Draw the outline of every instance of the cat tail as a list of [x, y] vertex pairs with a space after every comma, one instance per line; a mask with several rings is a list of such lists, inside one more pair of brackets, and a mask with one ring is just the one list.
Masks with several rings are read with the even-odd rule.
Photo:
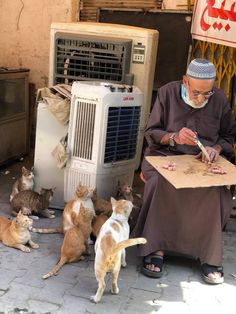
[[46, 274], [42, 276], [42, 279], [46, 279], [52, 276], [57, 275], [60, 269], [61, 269], [63, 265], [67, 263], [67, 259], [65, 257], [63, 258], [62, 256], [58, 263], [54, 266], [52, 270]]
[[61, 225], [60, 227], [52, 228], [32, 228], [31, 231], [37, 233], [51, 234], [54, 233], [63, 233], [63, 228]]
[[114, 249], [113, 248], [112, 254], [117, 254], [119, 251], [124, 249], [130, 246], [133, 246], [139, 244], [144, 244], [148, 241], [145, 238], [141, 237], [137, 238], [134, 238], [125, 240], [118, 243], [117, 244]]

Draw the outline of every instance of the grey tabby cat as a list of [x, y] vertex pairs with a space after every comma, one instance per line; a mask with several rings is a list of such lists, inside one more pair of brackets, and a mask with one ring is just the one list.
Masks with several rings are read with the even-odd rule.
[[15, 215], [21, 210], [23, 214], [28, 215], [37, 215], [31, 218], [38, 218], [38, 216], [49, 218], [55, 218], [54, 211], [52, 211], [48, 209], [50, 201], [52, 200], [53, 196], [53, 190], [55, 189], [48, 189], [42, 188], [40, 192], [41, 193], [38, 193], [34, 191], [29, 190], [20, 192], [14, 196], [11, 203], [12, 209], [12, 214]]
[[22, 169], [22, 174], [20, 178], [16, 180], [14, 184], [13, 183], [12, 191], [10, 197], [10, 202], [11, 202], [14, 196], [21, 191], [29, 190], [33, 190], [34, 182], [34, 175], [32, 171], [33, 168], [30, 170], [23, 166]]

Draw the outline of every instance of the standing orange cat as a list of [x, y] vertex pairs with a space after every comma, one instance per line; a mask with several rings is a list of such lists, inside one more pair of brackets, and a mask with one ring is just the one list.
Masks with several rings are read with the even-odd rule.
[[32, 228], [33, 233], [34, 232], [41, 233], [64, 233], [76, 225], [76, 224], [75, 220], [80, 211], [81, 204], [82, 205], [86, 208], [91, 209], [94, 213], [95, 214], [94, 210], [94, 206], [92, 201], [91, 198], [93, 194], [93, 189], [85, 185], [83, 185], [79, 184], [75, 192], [75, 198], [67, 203], [63, 211], [63, 215], [62, 222], [61, 226], [54, 228]]
[[57, 274], [61, 268], [64, 264], [78, 261], [84, 258], [83, 257], [82, 254], [88, 253], [88, 244], [87, 240], [92, 230], [91, 223], [94, 216], [94, 212], [92, 209], [86, 208], [81, 204], [79, 213], [76, 215], [72, 212], [74, 226], [70, 228], [65, 232], [65, 236], [61, 248], [61, 254], [59, 262], [54, 266], [52, 270], [42, 277], [47, 280], [47, 278]]

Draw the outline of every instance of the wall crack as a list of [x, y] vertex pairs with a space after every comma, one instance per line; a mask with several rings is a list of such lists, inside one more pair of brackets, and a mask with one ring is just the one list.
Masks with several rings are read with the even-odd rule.
[[19, 30], [19, 25], [22, 12], [24, 8], [24, 4], [23, 0], [20, 0], [20, 1], [22, 5], [20, 9], [20, 10], [17, 20], [17, 30]]

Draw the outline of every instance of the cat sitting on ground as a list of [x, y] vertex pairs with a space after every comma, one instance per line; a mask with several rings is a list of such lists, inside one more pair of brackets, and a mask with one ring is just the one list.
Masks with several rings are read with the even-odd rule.
[[95, 189], [92, 196], [92, 200], [94, 205], [94, 209], [97, 216], [98, 215], [102, 213], [106, 214], [109, 218], [111, 216], [112, 212], [112, 206], [111, 202], [108, 201], [98, 196], [97, 191], [97, 189]]
[[12, 220], [10, 220], [4, 217], [0, 217], [0, 240], [4, 245], [15, 248], [28, 253], [30, 252], [30, 248], [24, 245], [28, 243], [31, 247], [35, 249], [39, 248], [39, 245], [33, 242], [29, 231], [32, 226], [33, 220], [31, 219], [27, 216], [23, 215], [21, 211], [17, 214], [17, 217]]
[[142, 204], [142, 198], [140, 194], [135, 193], [130, 185], [126, 183], [120, 184], [120, 181], [118, 184], [118, 189], [116, 197], [117, 200], [122, 199], [128, 200], [132, 202], [133, 204], [132, 212], [131, 213], [129, 219], [130, 231], [132, 232], [137, 222], [137, 221], [140, 211]]
[[16, 194], [13, 198], [11, 203], [12, 209], [12, 213], [15, 217], [20, 210], [21, 210], [24, 215], [37, 215], [32, 218], [38, 218], [38, 216], [49, 218], [55, 218], [54, 211], [52, 211], [48, 209], [50, 201], [52, 200], [53, 196], [53, 190], [55, 189], [48, 189], [42, 188], [40, 192], [41, 193], [38, 193], [34, 191], [26, 190], [28, 191], [22, 191]]
[[113, 212], [111, 216], [102, 226], [97, 238], [95, 245], [95, 262], [94, 266], [95, 270], [95, 275], [98, 282], [98, 288], [95, 296], [91, 296], [90, 300], [97, 303], [101, 300], [105, 287], [105, 276], [107, 272], [112, 272], [112, 284], [111, 291], [114, 295], [119, 293], [119, 289], [117, 285], [118, 276], [120, 271], [121, 266], [126, 267], [125, 254], [125, 248], [133, 245], [146, 243], [146, 238], [137, 238], [129, 239], [129, 231], [128, 218], [131, 212], [133, 205], [130, 201], [124, 200], [119, 200], [117, 201], [113, 198], [111, 198]]
[[14, 196], [21, 191], [29, 190], [33, 190], [34, 182], [34, 175], [31, 167], [31, 170], [30, 170], [23, 166], [22, 169], [22, 174], [20, 178], [16, 180], [14, 184], [13, 183], [12, 191], [10, 197], [10, 202], [11, 202]]
[[97, 189], [95, 189], [93, 193], [92, 200], [93, 202], [96, 215], [93, 220], [92, 225], [92, 240], [95, 242], [102, 225], [111, 215], [112, 213], [112, 203], [98, 196], [97, 191]]
[[106, 214], [102, 213], [100, 214], [95, 216], [92, 222], [92, 234], [94, 238], [91, 239], [95, 242], [98, 235], [103, 224], [107, 221], [109, 217]]
[[61, 256], [59, 262], [55, 265], [51, 271], [41, 278], [46, 279], [54, 275], [57, 275], [59, 271], [64, 264], [78, 261], [84, 259], [83, 254], [88, 254], [88, 244], [87, 240], [92, 230], [91, 223], [94, 216], [94, 210], [90, 208], [85, 208], [83, 204], [80, 204], [80, 209], [78, 213], [72, 212], [73, 226], [68, 229], [65, 233], [64, 241], [61, 247]]
[[92, 202], [91, 198], [93, 194], [93, 189], [85, 185], [79, 184], [75, 192], [75, 196], [74, 199], [69, 201], [66, 205], [63, 211], [63, 215], [62, 222], [61, 226], [54, 228], [32, 228], [33, 233], [34, 232], [43, 233], [64, 233], [76, 225], [75, 221], [78, 214], [79, 214], [81, 205], [92, 210], [94, 214], [95, 215], [93, 202]]
[[142, 204], [142, 197], [141, 195], [134, 192], [132, 187], [128, 184], [126, 183], [120, 184], [122, 183], [118, 182], [118, 186], [116, 198], [117, 200], [121, 199], [125, 199], [130, 201], [132, 202], [134, 207], [141, 208]]

